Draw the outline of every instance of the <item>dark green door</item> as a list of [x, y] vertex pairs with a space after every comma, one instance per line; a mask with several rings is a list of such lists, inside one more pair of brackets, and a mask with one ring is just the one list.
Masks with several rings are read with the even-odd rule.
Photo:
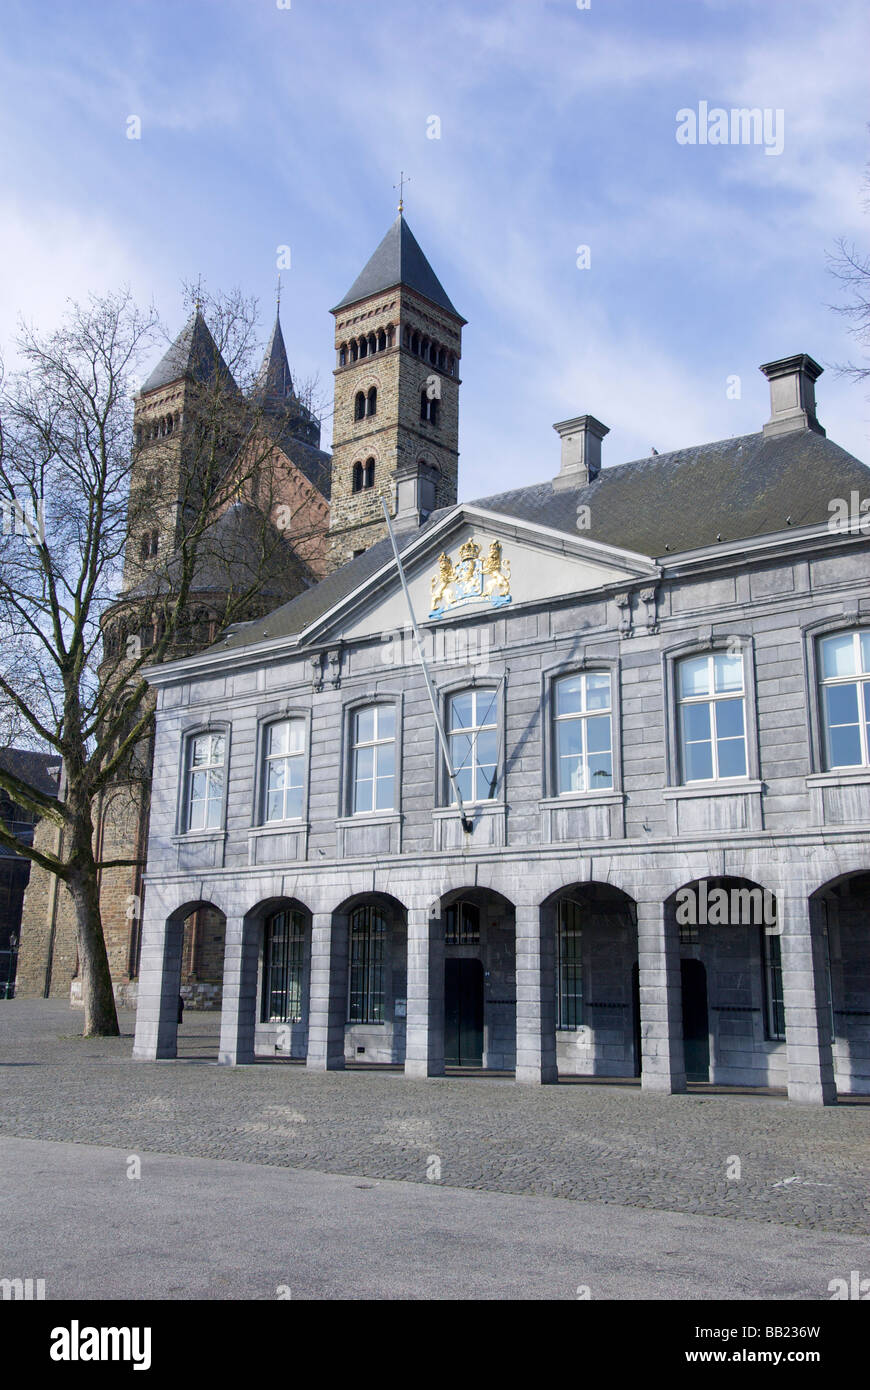
[[706, 972], [702, 962], [692, 959], [683, 959], [681, 965], [682, 1016], [685, 1068], [688, 1081], [709, 1082], [709, 1041]]
[[445, 1060], [448, 1065], [482, 1066], [483, 1046], [483, 1019], [484, 975], [482, 962], [475, 959], [446, 959], [445, 964]]

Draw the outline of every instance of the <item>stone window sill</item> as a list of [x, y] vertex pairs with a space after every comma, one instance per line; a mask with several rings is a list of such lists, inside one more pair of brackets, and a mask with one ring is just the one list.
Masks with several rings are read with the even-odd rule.
[[807, 787], [822, 787], [842, 785], [865, 785], [870, 784], [870, 767], [857, 767], [807, 775], [806, 780]]
[[730, 795], [757, 795], [762, 792], [764, 785], [762, 781], [750, 779], [730, 782], [695, 783], [684, 786], [664, 788], [662, 792], [663, 800], [675, 800]]
[[172, 835], [172, 844], [186, 844], [221, 841], [226, 841], [227, 831], [221, 830], [186, 832]]
[[402, 817], [400, 812], [392, 811], [388, 812], [364, 812], [349, 816], [340, 817], [335, 820], [335, 825], [342, 828], [362, 825], [383, 824], [400, 824]]
[[280, 822], [271, 822], [249, 828], [248, 833], [249, 838], [274, 835], [281, 835], [296, 831], [307, 831], [310, 827], [310, 823], [302, 819], [290, 819]]
[[541, 808], [550, 808], [601, 805], [624, 805], [626, 800], [625, 793], [609, 790], [607, 791], [583, 793], [567, 793], [557, 796], [542, 798], [538, 803]]

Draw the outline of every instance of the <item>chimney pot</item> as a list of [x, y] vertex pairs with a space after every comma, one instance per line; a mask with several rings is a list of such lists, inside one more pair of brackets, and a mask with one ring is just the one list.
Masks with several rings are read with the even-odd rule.
[[560, 472], [554, 480], [555, 488], [579, 488], [585, 486], [597, 477], [601, 469], [601, 442], [610, 429], [589, 414], [557, 423], [553, 427], [561, 438], [561, 463]]
[[815, 395], [815, 382], [824, 369], [805, 353], [762, 365], [760, 369], [769, 381], [771, 398], [771, 417], [763, 427], [763, 434], [766, 438], [809, 428], [822, 435], [826, 433], [816, 418]]

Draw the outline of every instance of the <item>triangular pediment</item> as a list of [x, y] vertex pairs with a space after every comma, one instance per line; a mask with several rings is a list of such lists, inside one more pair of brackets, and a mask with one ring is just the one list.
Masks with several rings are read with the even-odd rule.
[[[420, 626], [433, 628], [461, 619], [490, 620], [525, 605], [543, 603], [598, 591], [658, 575], [658, 568], [650, 558], [544, 528], [460, 507], [445, 520], [445, 526], [421, 533], [416, 544], [401, 536], [402, 559], [412, 604]], [[402, 627], [408, 622], [408, 607], [394, 563], [390, 561], [355, 594], [348, 597], [338, 610], [323, 615], [325, 622], [306, 635], [309, 640], [364, 638]]]

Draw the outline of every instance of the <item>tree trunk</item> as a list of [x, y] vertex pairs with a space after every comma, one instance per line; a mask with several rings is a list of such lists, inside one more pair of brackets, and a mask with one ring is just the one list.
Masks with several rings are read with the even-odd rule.
[[118, 1036], [120, 1032], [114, 998], [107, 953], [102, 928], [96, 865], [91, 858], [74, 872], [66, 884], [75, 904], [78, 949], [84, 1009], [83, 1036]]

